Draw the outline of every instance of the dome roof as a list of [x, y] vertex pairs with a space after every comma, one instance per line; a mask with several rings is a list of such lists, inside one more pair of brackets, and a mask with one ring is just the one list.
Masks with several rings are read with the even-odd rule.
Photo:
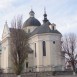
[[34, 16], [35, 12], [34, 14], [34, 11], [31, 10], [29, 14], [30, 14], [30, 17], [24, 22], [23, 27], [32, 26], [40, 26], [41, 24]]
[[36, 18], [32, 17], [31, 17], [27, 19], [24, 23], [23, 27], [32, 26], [40, 26], [41, 24]]

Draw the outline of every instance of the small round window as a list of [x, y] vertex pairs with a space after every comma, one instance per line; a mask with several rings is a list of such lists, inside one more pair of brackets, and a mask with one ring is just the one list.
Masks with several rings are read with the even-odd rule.
[[53, 41], [53, 44], [55, 44], [55, 41]]

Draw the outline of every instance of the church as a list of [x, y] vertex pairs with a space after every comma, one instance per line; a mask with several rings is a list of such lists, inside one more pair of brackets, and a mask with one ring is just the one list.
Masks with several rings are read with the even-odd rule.
[[[33, 10], [32, 9], [29, 13], [30, 16], [29, 17], [24, 23], [23, 26], [23, 30], [26, 31], [26, 32], [31, 34], [30, 39], [29, 37], [29, 42], [31, 49], [32, 47], [33, 52], [29, 54], [28, 53], [28, 58], [25, 62], [24, 72], [25, 70], [25, 72], [34, 71], [34, 72], [37, 71], [37, 72], [44, 71], [49, 71], [60, 70], [64, 70], [65, 62], [64, 57], [62, 55], [62, 48], [61, 50], [62, 43], [61, 39], [62, 35], [56, 28], [56, 24], [50, 22], [47, 18], [47, 15], [45, 10], [43, 17], [44, 15], [43, 24], [41, 24], [39, 20], [35, 18], [35, 14]], [[4, 71], [5, 72], [11, 72], [12, 69], [10, 59], [9, 53], [10, 51], [10, 44], [9, 40], [10, 36], [10, 32], [11, 32], [9, 27], [7, 23], [5, 23], [3, 31], [1, 44], [2, 46], [2, 51], [0, 56], [1, 62], [1, 66], [0, 66]]]

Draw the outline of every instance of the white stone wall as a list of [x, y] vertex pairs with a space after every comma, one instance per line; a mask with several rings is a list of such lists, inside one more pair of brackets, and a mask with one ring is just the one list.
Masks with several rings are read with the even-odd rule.
[[5, 40], [5, 41], [2, 42], [2, 47], [1, 60], [1, 68], [6, 70], [3, 71], [7, 72], [8, 68], [9, 66], [10, 68], [9, 63], [10, 65], [9, 61], [10, 57], [9, 59], [9, 41], [7, 37]]
[[[61, 51], [61, 34], [51, 33], [46, 33], [42, 34], [37, 34], [31, 37], [30, 36], [29, 42], [31, 49], [32, 47], [33, 53], [34, 54], [29, 54], [28, 56], [28, 60], [25, 61], [28, 61], [29, 65], [27, 66], [32, 67], [33, 67], [37, 66], [36, 70], [39, 71], [43, 71], [45, 70], [41, 68], [47, 66], [49, 66], [55, 67], [56, 66], [60, 66], [64, 64], [64, 61], [62, 60]], [[10, 66], [11, 68], [12, 63], [11, 65], [10, 54], [9, 56], [10, 52], [9, 53], [10, 49], [9, 34], [8, 27], [6, 26], [3, 32], [2, 39], [2, 47], [1, 62], [1, 68], [5, 69], [5, 72], [7, 72], [7, 70]], [[46, 56], [43, 56], [43, 52], [42, 43], [44, 40], [46, 43]], [[37, 27], [33, 26], [29, 26], [31, 27], [26, 27], [24, 30], [28, 32], [28, 30], [29, 28], [31, 32]], [[36, 44], [36, 58], [35, 55], [35, 42]], [[48, 67], [50, 68], [46, 69], [47, 70], [52, 70], [52, 68]], [[55, 44], [53, 44], [53, 41], [55, 41]]]
[[[37, 57], [34, 57], [34, 66], [40, 67], [45, 66], [54, 66], [52, 67], [58, 66], [62, 66], [63, 65], [62, 61], [63, 63], [61, 53], [61, 34], [51, 33], [49, 34], [43, 34], [35, 35], [31, 37], [29, 43], [32, 44], [31, 47], [35, 42], [36, 44], [36, 51]], [[43, 56], [42, 42], [45, 41], [46, 43], [46, 56]], [[37, 71], [42, 71], [42, 69], [37, 68]], [[55, 41], [55, 44], [53, 44], [53, 41]]]
[[0, 69], [1, 67], [1, 52], [0, 54]]
[[34, 60], [33, 59], [33, 54], [31, 53], [32, 54], [28, 54], [28, 57], [29, 67], [33, 67]]
[[10, 41], [9, 43], [10, 32], [7, 24], [5, 24], [2, 36], [2, 47], [1, 60], [1, 68], [4, 69], [4, 72], [8, 72], [8, 68], [10, 67], [11, 63], [9, 62], [10, 60], [9, 52], [10, 50]]
[[1, 67], [1, 54], [2, 50], [1, 41], [0, 42], [0, 69]]

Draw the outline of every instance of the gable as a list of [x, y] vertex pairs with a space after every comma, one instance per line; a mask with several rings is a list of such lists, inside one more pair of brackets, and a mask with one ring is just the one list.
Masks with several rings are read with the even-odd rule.
[[9, 37], [10, 33], [7, 23], [4, 25], [4, 27], [2, 35], [2, 39], [7, 38], [5, 37]]

